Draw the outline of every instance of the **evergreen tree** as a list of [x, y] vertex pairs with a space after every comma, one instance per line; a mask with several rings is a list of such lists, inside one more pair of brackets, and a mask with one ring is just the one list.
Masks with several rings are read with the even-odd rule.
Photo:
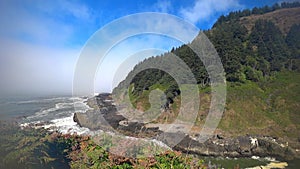
[[284, 67], [284, 66], [286, 62], [289, 58], [289, 51], [283, 35], [279, 29], [279, 28], [275, 26], [273, 22], [265, 20], [257, 20], [250, 35], [250, 43], [252, 48], [258, 48], [256, 49], [258, 50], [253, 52], [261, 56], [269, 62], [270, 62], [271, 67], [271, 71], [275, 70], [277, 71]]
[[286, 42], [291, 52], [291, 57], [294, 58], [300, 59], [300, 24], [294, 24], [291, 28], [286, 37]]

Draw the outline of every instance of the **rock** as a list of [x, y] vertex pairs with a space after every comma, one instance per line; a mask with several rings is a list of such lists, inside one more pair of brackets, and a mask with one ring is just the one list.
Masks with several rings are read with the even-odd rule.
[[88, 120], [85, 114], [81, 113], [74, 113], [73, 120], [75, 122], [81, 127], [83, 127], [87, 126]]
[[218, 134], [217, 135], [218, 140], [219, 139], [223, 139], [224, 137]]
[[81, 126], [80, 121], [78, 119], [78, 113], [74, 113], [73, 120], [75, 122], [80, 126]]
[[117, 109], [114, 104], [112, 100], [111, 95], [107, 93], [103, 94], [100, 94], [95, 97], [88, 99], [88, 105], [94, 109], [89, 110], [85, 113], [74, 113], [73, 120], [78, 123], [82, 127], [86, 127], [92, 130], [98, 130], [100, 129], [106, 131], [116, 131], [124, 134], [125, 135], [137, 137], [152, 137], [162, 132], [157, 129], [159, 128], [146, 128], [144, 123], [131, 122], [121, 115], [119, 115]]
[[[286, 159], [289, 160], [297, 157], [294, 150], [289, 147], [282, 147], [271, 139], [267, 139], [263, 137], [256, 137], [258, 146], [252, 146], [250, 137], [246, 136], [240, 136], [236, 138], [227, 138], [221, 139], [215, 138], [211, 138], [203, 143], [197, 141], [192, 139], [187, 135], [179, 144], [174, 147], [174, 149], [182, 152], [196, 154], [202, 156], [216, 156], [231, 157], [233, 158], [257, 156], [262, 157], [274, 157], [282, 159]], [[164, 140], [160, 140], [167, 144], [169, 144]]]
[[284, 147], [280, 145], [280, 143], [275, 142], [268, 138], [260, 137], [258, 139], [258, 143], [259, 147], [253, 150], [253, 153], [258, 155], [259, 156], [268, 156], [282, 158], [288, 160], [290, 160], [296, 157], [297, 156], [295, 150], [288, 146]]

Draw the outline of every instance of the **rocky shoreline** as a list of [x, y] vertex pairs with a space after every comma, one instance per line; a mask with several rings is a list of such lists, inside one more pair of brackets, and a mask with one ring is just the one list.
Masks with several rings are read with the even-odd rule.
[[93, 108], [84, 113], [74, 113], [73, 120], [79, 124], [79, 126], [88, 128], [91, 130], [100, 130], [107, 131], [116, 132], [116, 131], [128, 136], [139, 137], [151, 137], [161, 133], [158, 127], [153, 127], [149, 128], [145, 127], [145, 124], [136, 122], [128, 122], [126, 118], [119, 114], [118, 113], [116, 108], [112, 101], [110, 94], [101, 94], [97, 96], [89, 99], [87, 104]]
[[199, 155], [204, 156], [210, 156], [219, 157], [217, 156], [226, 157], [236, 158], [243, 157], [251, 157], [255, 156], [262, 157], [273, 157], [277, 159], [290, 160], [295, 158], [299, 158], [299, 154], [295, 150], [288, 146], [277, 142], [274, 138], [270, 137], [256, 136], [258, 137], [246, 136], [240, 136], [236, 138], [221, 138], [215, 137], [211, 138], [203, 143], [200, 143], [187, 135], [181, 142], [174, 147], [175, 150], [178, 150], [186, 153]]
[[287, 142], [267, 136], [252, 136], [248, 135], [235, 137], [227, 137], [217, 134], [209, 139], [202, 143], [198, 141], [193, 136], [178, 132], [171, 133], [167, 133], [160, 130], [159, 127], [146, 127], [146, 124], [135, 122], [129, 122], [126, 118], [119, 114], [112, 100], [111, 95], [107, 93], [108, 94], [101, 94], [88, 100], [88, 105], [93, 108], [85, 113], [75, 113], [73, 120], [83, 127], [87, 127], [91, 130], [102, 130], [106, 131], [119, 132], [127, 136], [153, 138], [163, 142], [168, 145], [172, 145], [172, 139], [163, 139], [167, 137], [170, 138], [177, 137], [181, 134], [183, 139], [172, 148], [175, 150], [181, 151], [185, 153], [197, 155], [201, 156], [228, 157], [236, 158], [257, 156], [262, 157], [274, 157], [278, 159], [289, 160], [299, 158], [299, 151], [289, 146]]

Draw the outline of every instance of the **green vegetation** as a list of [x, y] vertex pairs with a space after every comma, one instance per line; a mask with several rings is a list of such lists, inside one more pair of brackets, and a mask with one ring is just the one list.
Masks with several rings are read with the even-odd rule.
[[[295, 56], [292, 58], [297, 59], [299, 59], [300, 57], [300, 24], [296, 24], [292, 26], [288, 34], [287, 35], [286, 40], [287, 44], [290, 49], [291, 53]], [[297, 69], [297, 65], [299, 70], [299, 62], [298, 64], [292, 63], [293, 62], [291, 59], [290, 69]]]
[[223, 16], [220, 16], [216, 23], [215, 23], [213, 27], [215, 27], [222, 23], [235, 20], [236, 22], [239, 18], [252, 15], [259, 15], [271, 12], [279, 9], [290, 8], [300, 7], [300, 3], [298, 2], [286, 3], [288, 2], [284, 2], [279, 5], [278, 3], [277, 3], [270, 7], [271, 6], [265, 6], [260, 8], [256, 7], [255, 6], [252, 10], [248, 9], [241, 11], [230, 12], [227, 16], [221, 15]]
[[38, 129], [40, 130], [28, 129], [20, 130], [20, 128], [14, 124], [1, 122], [0, 125], [0, 153], [1, 159], [0, 164], [0, 168], [16, 168], [14, 169], [23, 168], [50, 168], [68, 168], [68, 163], [69, 161], [66, 156], [67, 154], [64, 150], [69, 147], [70, 147], [71, 143], [61, 138], [55, 138], [54, 135], [49, 135], [46, 130]]
[[[204, 32], [213, 44], [217, 51], [221, 59], [226, 75], [227, 82], [237, 82], [242, 83], [248, 80], [256, 82], [266, 79], [275, 72], [286, 70], [299, 70], [299, 29], [300, 26], [296, 23], [293, 25], [286, 37], [272, 21], [258, 19], [255, 23], [251, 31], [249, 31], [237, 20], [230, 20], [226, 22], [221, 22], [215, 25], [213, 29]], [[179, 87], [171, 74], [178, 74], [184, 79], [186, 78], [186, 83], [190, 83], [188, 79], [191, 77], [185, 77], [184, 71], [178, 71], [179, 67], [169, 69], [169, 75], [162, 70], [152, 69], [144, 70], [140, 72], [128, 83], [132, 84], [132, 98], [135, 105], [140, 98], [142, 103], [149, 93], [148, 91], [158, 86], [161, 86], [167, 97], [168, 102], [166, 104], [172, 104], [176, 96], [180, 95]], [[166, 65], [170, 64], [167, 60], [171, 59], [173, 54], [179, 57], [191, 70], [197, 83], [203, 86], [209, 85], [209, 77], [202, 62], [199, 58], [188, 45], [183, 45], [161, 56], [149, 58], [138, 64], [132, 72], [127, 77], [131, 77], [133, 73], [146, 65], [157, 65], [161, 64]], [[122, 83], [117, 87], [122, 89]], [[198, 43], [196, 40], [191, 43]]]
[[[251, 10], [232, 12], [227, 16], [221, 16], [211, 30], [203, 31], [210, 40], [219, 54], [226, 74], [227, 86], [227, 98], [226, 107], [219, 129], [234, 135], [243, 134], [256, 134], [271, 135], [279, 137], [287, 137], [295, 141], [299, 135], [299, 116], [297, 113], [299, 109], [299, 85], [300, 79], [299, 73], [300, 67], [300, 24], [291, 19], [287, 22], [291, 23], [291, 27], [283, 32], [276, 21], [280, 22], [280, 17], [286, 13], [277, 12], [275, 18], [269, 20], [267, 17], [253, 17], [247, 25], [243, 24], [241, 17], [261, 16], [271, 12], [283, 10], [287, 8], [300, 9], [300, 2], [293, 3], [282, 3], [280, 7], [277, 3], [271, 7], [255, 8]], [[169, 70], [168, 74], [161, 70], [150, 69], [139, 71], [143, 66], [155, 64], [156, 65], [162, 64], [171, 67], [169, 60], [176, 55], [191, 69], [197, 84], [200, 92], [201, 104], [196, 122], [197, 126], [201, 126], [204, 122], [209, 109], [211, 93], [209, 85], [210, 80], [201, 60], [199, 58], [187, 44], [176, 48], [160, 56], [149, 58], [138, 64], [128, 76], [113, 92], [121, 91], [126, 83], [130, 85], [130, 100], [138, 109], [145, 110], [149, 109], [150, 105], [148, 101], [149, 94], [152, 90], [159, 89], [163, 91], [167, 98], [167, 102], [161, 106], [170, 112], [167, 117], [163, 112], [158, 121], [172, 122], [180, 106], [180, 96], [182, 92], [177, 84], [173, 75], [179, 76], [186, 81], [187, 84], [191, 83], [188, 76], [185, 76], [184, 71], [177, 71], [182, 68], [177, 67]], [[198, 43], [197, 38], [190, 44]], [[140, 72], [132, 78], [135, 73]]]
[[156, 155], [154, 157], [140, 158], [133, 158], [120, 156], [107, 152], [107, 150], [94, 143], [90, 140], [80, 143], [80, 148], [75, 151], [70, 152], [69, 156], [72, 160], [70, 164], [71, 168], [79, 168], [83, 169], [88, 168], [106, 168], [119, 169], [142, 168], [158, 168], [163, 169], [176, 168], [205, 168], [204, 161], [191, 157], [185, 156], [178, 152], [168, 151], [162, 154]]
[[[3, 168], [13, 168], [17, 169], [30, 168], [72, 168], [76, 169], [101, 168], [122, 169], [139, 168], [156, 168], [160, 169], [179, 168], [208, 168], [209, 164], [218, 168], [226, 167], [231, 168], [250, 167], [248, 166], [262, 165], [267, 163], [267, 161], [262, 161], [254, 160], [250, 158], [232, 159], [219, 158], [199, 157], [198, 158], [175, 151], [168, 151], [149, 157], [134, 158], [121, 156], [108, 152], [109, 146], [100, 146], [93, 141], [89, 136], [79, 136], [75, 134], [63, 134], [56, 132], [51, 132], [41, 129], [26, 128], [21, 130], [16, 124], [1, 123], [0, 124], [0, 142], [1, 140], [0, 149], [1, 160], [0, 167]], [[111, 145], [111, 139], [103, 138], [104, 144]]]
[[179, 152], [168, 151], [161, 154], [158, 154], [153, 157], [135, 158], [131, 158], [115, 155], [109, 152], [108, 151], [108, 147], [102, 147], [95, 143], [87, 136], [82, 136], [66, 134], [62, 134], [55, 132], [49, 132], [43, 129], [26, 128], [22, 130], [15, 124], [0, 122], [0, 156], [1, 154], [0, 168], [15, 168], [13, 169], [36, 168], [38, 169], [43, 168], [72, 168], [76, 169], [101, 168], [122, 169], [137, 168], [160, 168], [164, 169], [175, 168], [205, 168], [204, 161], [199, 159], [183, 155]]
[[295, 142], [299, 134], [300, 127], [299, 122], [300, 118], [298, 113], [300, 97], [299, 96], [300, 90], [299, 86], [300, 82], [300, 73], [288, 71], [280, 72], [273, 75], [272, 78], [264, 81], [256, 82], [249, 81], [243, 84], [231, 83], [228, 84], [228, 93], [226, 109], [223, 115], [219, 128], [235, 135], [242, 134], [254, 134], [271, 135], [275, 137], [288, 137]]

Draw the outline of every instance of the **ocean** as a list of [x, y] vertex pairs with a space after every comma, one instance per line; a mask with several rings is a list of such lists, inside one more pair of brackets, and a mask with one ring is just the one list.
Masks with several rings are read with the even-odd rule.
[[82, 134], [88, 132], [88, 129], [80, 127], [73, 120], [73, 116], [75, 112], [86, 112], [89, 108], [86, 103], [87, 97], [56, 96], [40, 97], [24, 97], [18, 96], [20, 97], [12, 97], [0, 98], [0, 116], [1, 120], [6, 121], [12, 120], [17, 121], [20, 125], [22, 127], [29, 125], [37, 125], [37, 126], [60, 131], [60, 132], [65, 133], [73, 133]]

